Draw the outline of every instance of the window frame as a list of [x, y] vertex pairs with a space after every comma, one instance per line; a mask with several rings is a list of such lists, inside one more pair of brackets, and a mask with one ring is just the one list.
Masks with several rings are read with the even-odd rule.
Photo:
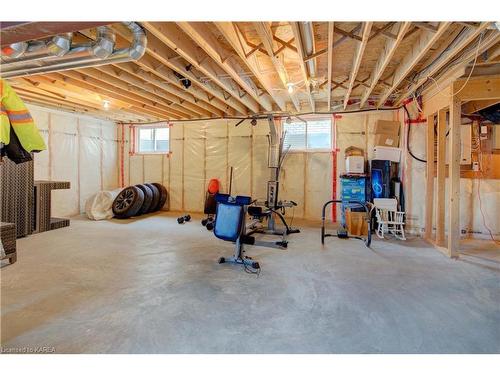
[[[296, 119], [291, 122], [299, 122], [306, 126], [305, 133], [305, 149], [296, 149], [290, 148], [289, 152], [292, 153], [330, 153], [334, 148], [334, 130], [335, 122], [333, 117], [325, 116], [321, 116], [317, 117], [301, 117], [306, 121], [305, 125], [303, 120]], [[308, 148], [308, 129], [309, 121], [321, 121], [326, 120], [330, 121], [330, 148]], [[284, 134], [285, 130], [286, 123], [284, 119], [282, 119], [281, 124], [282, 135]], [[285, 147], [286, 149], [286, 142]]]
[[[150, 125], [143, 125], [135, 126], [136, 132], [135, 130], [134, 149], [135, 150], [134, 154], [141, 155], [167, 155], [171, 154], [170, 142], [171, 138], [170, 129], [170, 124], [152, 124]], [[140, 151], [140, 133], [141, 129], [159, 129], [162, 128], [168, 128], [168, 151]], [[156, 131], [153, 131], [153, 144], [156, 149]]]

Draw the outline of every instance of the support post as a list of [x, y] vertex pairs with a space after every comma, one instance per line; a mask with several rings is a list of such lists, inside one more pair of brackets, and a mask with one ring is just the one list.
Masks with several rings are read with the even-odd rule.
[[437, 187], [436, 204], [436, 213], [435, 217], [436, 223], [436, 244], [439, 246], [444, 246], [445, 238], [445, 190], [446, 168], [446, 156], [445, 152], [446, 146], [446, 117], [447, 109], [441, 109], [438, 113], [437, 147], [437, 179], [436, 183]]
[[461, 123], [461, 101], [456, 95], [451, 98], [450, 105], [450, 116], [449, 120], [450, 124], [449, 143], [449, 189], [448, 222], [448, 255], [453, 258], [458, 257], [460, 236], [460, 165], [461, 143], [460, 139], [461, 133], [460, 129]]
[[[427, 152], [426, 175], [426, 194], [425, 217], [425, 231], [424, 236], [426, 240], [431, 240], [433, 231], [433, 214], [434, 192], [434, 144], [435, 137], [434, 134], [434, 114], [427, 117]], [[412, 126], [410, 123], [408, 126]]]

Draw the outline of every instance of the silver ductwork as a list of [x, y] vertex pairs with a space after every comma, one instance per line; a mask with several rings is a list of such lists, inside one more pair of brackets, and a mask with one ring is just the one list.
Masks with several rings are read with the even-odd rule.
[[[314, 40], [313, 36], [314, 32], [312, 22], [301, 22], [301, 33], [303, 41], [303, 45], [306, 56], [311, 56], [314, 52]], [[317, 76], [316, 62], [314, 58], [308, 60], [306, 64], [309, 72], [309, 77], [316, 82]]]
[[136, 22], [123, 22], [133, 35], [132, 44], [127, 48], [115, 49], [115, 33], [109, 26], [101, 26], [97, 28], [97, 38], [91, 43], [72, 45], [72, 33], [55, 36], [47, 41], [20, 42], [10, 45], [8, 49], [2, 49], [0, 69], [0, 75], [4, 78], [9, 78], [81, 68], [131, 61], [141, 58], [146, 51], [147, 41], [145, 31]]

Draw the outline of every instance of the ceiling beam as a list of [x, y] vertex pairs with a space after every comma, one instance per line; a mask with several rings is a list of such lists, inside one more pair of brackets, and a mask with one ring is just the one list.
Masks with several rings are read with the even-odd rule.
[[488, 99], [486, 100], [473, 100], [466, 103], [462, 105], [462, 113], [469, 115], [473, 114], [484, 109], [497, 104], [500, 103], [500, 99]]
[[63, 75], [64, 72], [59, 73], [54, 73], [43, 75], [52, 81], [54, 85], [70, 85], [90, 92], [94, 92], [111, 101], [115, 99], [126, 103], [150, 115], [160, 118], [164, 118], [170, 114], [163, 112], [158, 108], [150, 106], [141, 101], [122, 95], [115, 90], [107, 90], [100, 85], [99, 86], [93, 85], [87, 82], [77, 80], [68, 76]]
[[297, 49], [297, 53], [299, 57], [299, 64], [309, 101], [311, 107], [311, 111], [314, 112], [315, 110], [315, 103], [311, 91], [309, 79], [310, 78], [307, 69], [305, 61], [306, 55], [303, 46], [302, 40], [302, 36], [300, 30], [299, 22], [292, 22], [290, 23], [295, 40], [296, 47]]
[[276, 71], [285, 90], [288, 94], [297, 112], [301, 111], [300, 110], [300, 104], [297, 95], [297, 89], [292, 93], [288, 93], [288, 84], [291, 83], [289, 79], [288, 75], [283, 62], [274, 51], [273, 40], [273, 34], [269, 22], [254, 22], [253, 24], [263, 44], [268, 56], [269, 56]]
[[154, 85], [156, 88], [165, 92], [167, 98], [175, 98], [174, 102], [202, 116], [209, 117], [214, 115], [218, 116], [222, 116], [222, 112], [214, 108], [201, 100], [197, 100], [194, 96], [166, 82], [161, 80], [156, 76], [150, 72], [145, 70], [141, 67], [133, 63], [123, 63], [115, 65], [116, 67], [127, 72], [132, 75], [144, 81], [146, 85]]
[[412, 94], [429, 79], [427, 77], [432, 77], [451, 61], [455, 56], [472, 42], [489, 26], [490, 22], [482, 22], [478, 27], [469, 29], [465, 31], [465, 35], [452, 46], [446, 46], [451, 48], [441, 53], [439, 58], [434, 59], [434, 56], [423, 64], [428, 68], [428, 69], [423, 76], [419, 76], [418, 80], [412, 84], [410, 86], [402, 95], [400, 95], [396, 101], [396, 105], [399, 105], [401, 102]]
[[41, 103], [48, 104], [58, 104], [64, 106], [68, 106], [77, 107], [84, 110], [87, 112], [90, 110], [94, 112], [99, 112], [103, 115], [106, 113], [115, 118], [123, 120], [127, 120], [134, 116], [142, 121], [148, 120], [147, 116], [128, 113], [124, 108], [111, 108], [107, 111], [102, 110], [102, 105], [85, 101], [80, 101], [73, 98], [67, 98], [63, 99], [56, 96], [47, 95], [47, 91], [41, 91], [34, 88], [27, 88], [14, 83], [12, 86], [21, 98], [28, 98], [37, 100]]
[[191, 91], [194, 95], [206, 101], [230, 114], [234, 111], [244, 115], [248, 113], [248, 108], [232, 97], [227, 95], [217, 86], [212, 85], [211, 82], [201, 81], [192, 71], [186, 69], [186, 64], [175, 58], [178, 55], [174, 52], [158, 38], [151, 34], [148, 37], [148, 44], [147, 51], [150, 56], [146, 56], [135, 62], [139, 65], [157, 75], [160, 75], [171, 82], [175, 81], [176, 84], [183, 87], [178, 77], [173, 74], [172, 71], [185, 77], [191, 81], [192, 85], [187, 90]]
[[388, 39], [385, 44], [384, 48], [378, 59], [372, 72], [370, 78], [370, 85], [365, 91], [360, 102], [360, 108], [362, 108], [366, 102], [381, 78], [383, 73], [387, 67], [409, 28], [410, 28], [411, 22], [402, 22], [393, 26], [391, 30], [392, 33], [397, 33], [397, 39]]
[[176, 25], [168, 22], [143, 22], [142, 24], [145, 28], [178, 54], [183, 57], [186, 61], [208, 77], [228, 93], [236, 100], [249, 109], [254, 113], [258, 113], [260, 109], [259, 104], [252, 98], [248, 95], [242, 96], [238, 90], [233, 87], [230, 83], [219, 78], [219, 74], [215, 68], [208, 59], [204, 59], [198, 52], [196, 47], [182, 31], [178, 30]]
[[83, 70], [76, 69], [75, 71], [116, 87], [122, 90], [129, 91], [134, 93], [140, 96], [153, 102], [157, 102], [159, 107], [171, 114], [171, 118], [178, 119], [184, 117], [172, 109], [169, 102], [156, 95], [152, 94], [124, 81], [119, 79], [114, 76], [105, 73], [95, 68], [87, 68]]
[[377, 108], [383, 106], [394, 90], [396, 90], [403, 80], [414, 68], [434, 44], [444, 33], [448, 29], [452, 23], [450, 22], [441, 22], [436, 32], [421, 30], [421, 33], [418, 39], [410, 51], [401, 61], [395, 71], [393, 78], [392, 86], [385, 91], [380, 98], [377, 104]]
[[181, 105], [177, 97], [167, 92], [161, 91], [147, 84], [142, 80], [134, 76], [126, 71], [116, 67], [108, 65], [109, 66], [102, 66], [95, 68], [98, 70], [112, 77], [115, 77], [129, 85], [139, 88], [145, 92], [152, 94], [162, 99], [172, 112], [178, 114], [179, 116], [193, 117], [200, 117], [200, 114], [192, 110], [185, 105]]
[[134, 101], [139, 102], [158, 113], [163, 117], [170, 117], [172, 112], [165, 111], [163, 106], [157, 102], [140, 96], [128, 90], [124, 90], [109, 83], [99, 80], [77, 71], [62, 71], [64, 72], [52, 73], [49, 76], [55, 75], [62, 76], [65, 82], [71, 82], [73, 85], [77, 82], [99, 88], [99, 90], [105, 90], [108, 94], [119, 92], [120, 95]]
[[344, 110], [346, 109], [355, 81], [357, 75], [360, 67], [363, 55], [369, 39], [373, 22], [365, 22], [363, 26], [361, 41], [357, 46], [354, 56], [354, 60], [352, 66], [348, 87], [344, 97], [343, 106]]
[[327, 48], [328, 52], [327, 57], [327, 64], [328, 68], [327, 77], [327, 95], [328, 99], [327, 101], [328, 111], [332, 110], [331, 109], [331, 101], [332, 83], [333, 61], [333, 49], [334, 27], [334, 22], [328, 22], [328, 32], [327, 41], [328, 45]]
[[260, 93], [255, 85], [250, 78], [245, 78], [241, 76], [242, 69], [230, 56], [226, 56], [227, 52], [222, 50], [222, 48], [209, 29], [203, 22], [177, 22], [178, 26], [199, 46], [237, 83], [256, 101], [267, 111], [272, 111], [272, 103], [269, 95]]
[[269, 76], [261, 73], [257, 59], [256, 54], [250, 54], [246, 51], [244, 43], [242, 42], [243, 36], [241, 35], [239, 30], [233, 22], [214, 22], [214, 24], [248, 68], [256, 78], [260, 84], [267, 92], [282, 111], [286, 111], [286, 103], [276, 91], [273, 87], [273, 83]]
[[[235, 108], [231, 106], [231, 100], [225, 102], [223, 92], [217, 88], [213, 88], [206, 83], [201, 82], [191, 71], [186, 71], [185, 67], [179, 61], [175, 61], [173, 57], [178, 56], [159, 40], [155, 36], [150, 34], [148, 38], [146, 53], [141, 59], [134, 61], [135, 64], [151, 74], [151, 77], [155, 76], [188, 94], [202, 101], [199, 105], [219, 116], [226, 114], [231, 116], [235, 114]], [[131, 38], [130, 33], [119, 25], [114, 25], [114, 29], [118, 35], [117, 40], [122, 39], [130, 42]], [[188, 87], [184, 86], [174, 72], [182, 75], [191, 81], [192, 85]], [[246, 108], [238, 102], [235, 103], [243, 109]]]

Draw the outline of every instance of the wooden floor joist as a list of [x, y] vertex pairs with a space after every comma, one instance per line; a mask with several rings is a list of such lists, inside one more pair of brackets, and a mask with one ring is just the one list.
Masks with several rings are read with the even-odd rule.
[[[147, 42], [144, 55], [139, 59], [38, 75], [49, 77], [53, 74], [61, 74], [67, 78], [54, 80], [58, 89], [77, 87], [86, 90], [92, 89], [107, 100], [124, 103], [135, 111], [143, 111], [146, 116], [158, 116], [165, 120], [172, 120], [262, 115], [272, 113], [288, 116], [304, 112], [321, 112], [348, 108], [353, 110], [374, 107], [398, 107], [416, 93], [429, 95], [446, 88], [460, 76], [468, 75], [472, 68], [471, 84], [459, 95], [461, 102], [468, 102], [463, 109], [473, 114], [496, 100], [488, 91], [497, 82], [493, 81], [482, 88], [474, 86], [474, 76], [495, 73], [498, 63], [500, 32], [488, 22], [355, 22], [239, 22], [147, 22], [138, 22], [146, 30]], [[123, 23], [118, 22], [108, 25], [115, 36], [115, 45], [117, 49], [130, 45], [134, 37]], [[74, 34], [90, 43], [94, 42], [97, 34], [95, 29], [86, 29]], [[424, 115], [437, 114], [437, 110], [424, 106]], [[4, 60], [1, 69], [8, 70], [9, 61]], [[440, 104], [432, 105], [440, 110]]]

